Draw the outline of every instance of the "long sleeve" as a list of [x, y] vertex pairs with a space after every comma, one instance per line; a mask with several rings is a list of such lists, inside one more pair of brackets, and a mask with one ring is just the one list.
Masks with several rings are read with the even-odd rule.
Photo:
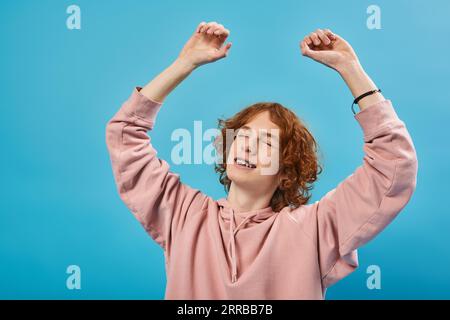
[[111, 160], [114, 177], [120, 197], [149, 234], [163, 249], [168, 250], [172, 241], [183, 227], [190, 215], [198, 214], [207, 197], [198, 190], [181, 183], [179, 175], [170, 171], [169, 165], [165, 160], [159, 159], [147, 133], [153, 129], [157, 114], [162, 104], [151, 100], [140, 93], [140, 87], [136, 87], [130, 97], [108, 123], [106, 129], [106, 141]]
[[399, 119], [392, 105], [390, 100], [384, 100], [365, 108], [354, 116], [359, 123], [364, 133], [364, 151], [363, 164], [357, 168], [354, 172], [318, 201], [313, 204], [313, 212], [308, 219], [308, 227], [304, 229], [316, 241], [323, 288], [328, 287], [352, 272], [358, 266], [357, 249], [372, 239], [388, 225], [406, 205], [414, 192], [416, 186], [418, 163], [414, 146], [404, 122]]

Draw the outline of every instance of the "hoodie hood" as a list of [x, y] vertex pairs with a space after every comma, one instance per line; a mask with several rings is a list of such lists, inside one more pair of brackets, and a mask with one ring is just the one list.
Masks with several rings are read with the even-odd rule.
[[233, 283], [237, 281], [237, 270], [238, 264], [236, 250], [236, 235], [240, 229], [251, 227], [253, 225], [261, 223], [275, 214], [270, 206], [260, 209], [243, 212], [236, 212], [226, 198], [222, 198], [217, 201], [220, 210], [220, 218], [229, 225], [228, 231], [229, 235], [229, 239], [226, 250], [227, 250], [227, 254], [231, 264], [231, 282]]

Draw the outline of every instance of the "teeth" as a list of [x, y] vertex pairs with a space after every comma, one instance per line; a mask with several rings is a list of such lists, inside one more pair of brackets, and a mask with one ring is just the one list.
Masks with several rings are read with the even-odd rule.
[[241, 159], [236, 159], [236, 162], [237, 164], [245, 166], [249, 168], [254, 168], [254, 166], [250, 164], [246, 161]]

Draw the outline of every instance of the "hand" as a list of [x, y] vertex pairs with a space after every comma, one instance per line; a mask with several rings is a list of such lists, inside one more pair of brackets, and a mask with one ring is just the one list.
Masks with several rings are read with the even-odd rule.
[[336, 70], [341, 73], [348, 68], [354, 67], [359, 65], [359, 61], [353, 49], [348, 42], [336, 34], [335, 34], [328, 29], [318, 29], [311, 33], [303, 39], [300, 44], [301, 51], [303, 55], [313, 59], [327, 66]]
[[227, 56], [232, 44], [230, 42], [225, 45], [223, 44], [231, 32], [222, 25], [215, 22], [208, 22], [210, 23], [201, 22], [194, 33], [185, 45], [179, 55], [179, 59], [189, 64], [194, 68], [204, 64], [216, 61]]

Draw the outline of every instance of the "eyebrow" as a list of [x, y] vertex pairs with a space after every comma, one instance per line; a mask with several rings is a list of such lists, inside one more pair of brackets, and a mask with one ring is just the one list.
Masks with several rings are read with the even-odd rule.
[[[254, 129], [246, 125], [242, 126], [241, 128], [238, 129], [241, 130], [239, 129], [253, 130], [257, 130], [255, 129]], [[270, 130], [274, 130], [272, 129], [265, 129], [263, 130], [267, 130], [266, 135], [267, 137], [271, 138], [272, 136], [272, 134], [268, 131]], [[275, 135], [274, 134], [274, 138], [276, 138], [279, 136]], [[275, 129], [278, 130], [280, 129]]]

